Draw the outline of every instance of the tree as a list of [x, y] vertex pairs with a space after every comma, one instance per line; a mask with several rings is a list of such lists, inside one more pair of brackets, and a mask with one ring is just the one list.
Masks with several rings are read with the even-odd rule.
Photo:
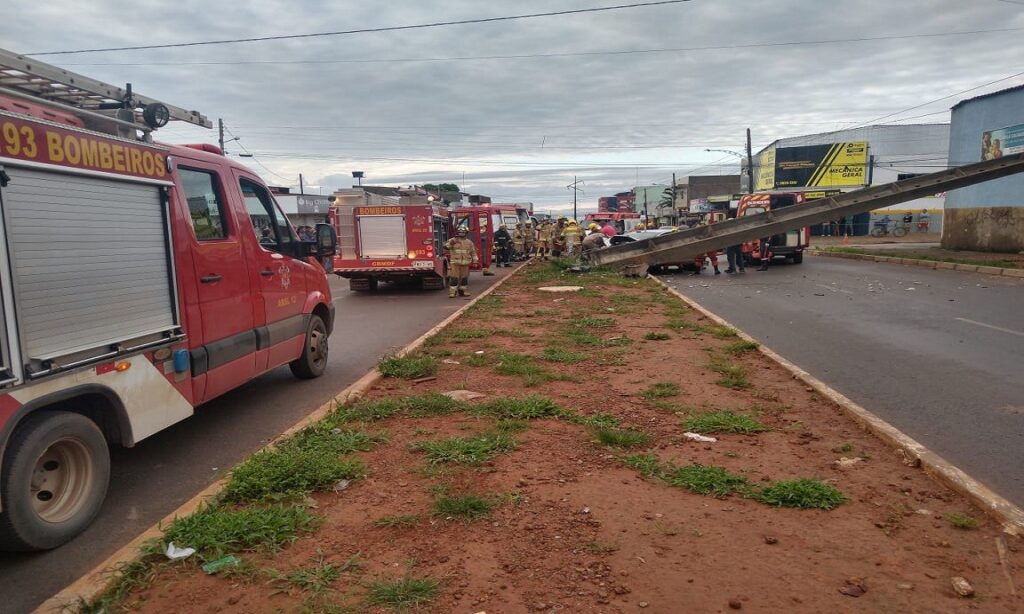
[[425, 184], [420, 186], [425, 190], [435, 192], [460, 192], [459, 186], [452, 183], [442, 183], [438, 184]]
[[661, 198], [659, 202], [659, 206], [663, 207], [674, 208], [674, 190], [670, 187], [666, 187], [663, 192]]

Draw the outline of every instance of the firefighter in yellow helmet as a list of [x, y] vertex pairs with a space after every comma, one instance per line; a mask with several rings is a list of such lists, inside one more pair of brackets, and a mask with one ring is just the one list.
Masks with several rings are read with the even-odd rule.
[[444, 243], [444, 252], [449, 262], [448, 274], [449, 280], [449, 297], [454, 299], [457, 295], [464, 296], [470, 296], [467, 289], [470, 265], [479, 262], [474, 243], [467, 238], [468, 233], [466, 227], [458, 228], [457, 235]]
[[582, 238], [580, 229], [575, 220], [569, 220], [562, 234], [565, 244], [565, 256], [569, 258], [577, 258], [580, 253], [580, 247]]
[[552, 245], [554, 229], [551, 220], [544, 220], [540, 225], [538, 232], [538, 256], [544, 260], [548, 260]]
[[600, 227], [597, 223], [591, 222], [588, 226], [588, 230], [587, 235], [591, 234], [595, 232], [599, 232], [600, 231]]

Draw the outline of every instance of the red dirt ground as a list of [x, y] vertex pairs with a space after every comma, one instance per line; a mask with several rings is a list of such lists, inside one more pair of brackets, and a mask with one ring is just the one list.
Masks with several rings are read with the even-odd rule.
[[[708, 368], [709, 355], [734, 341], [703, 332], [663, 329], [673, 299], [646, 280], [629, 287], [605, 277], [572, 279], [589, 290], [582, 294], [551, 296], [527, 281], [536, 264], [504, 285], [498, 295], [462, 318], [425, 351], [463, 364], [442, 364], [435, 380], [419, 384], [389, 378], [370, 393], [371, 398], [467, 389], [497, 397], [540, 393], [581, 414], [610, 413], [653, 437], [649, 449], [624, 452], [598, 445], [585, 427], [560, 420], [539, 420], [517, 436], [518, 448], [479, 467], [426, 470], [423, 454], [411, 449], [412, 442], [478, 433], [492, 427], [494, 419], [461, 413], [438, 417], [389, 419], [366, 427], [389, 432], [390, 441], [361, 456], [370, 473], [341, 493], [315, 493], [316, 512], [326, 518], [320, 530], [274, 555], [243, 553], [254, 568], [289, 572], [319, 559], [340, 564], [359, 552], [362, 573], [342, 575], [325, 594], [284, 591], [260, 574], [249, 577], [207, 576], [191, 563], [160, 567], [151, 586], [131, 594], [120, 607], [145, 612], [385, 612], [360, 604], [368, 580], [414, 576], [440, 580], [437, 599], [417, 611], [472, 613], [579, 612], [609, 613], [760, 612], [1024, 612], [1024, 574], [1013, 575], [1019, 594], [1013, 597], [995, 550], [1000, 526], [960, 497], [902, 462], [898, 456], [778, 366], [749, 351], [731, 360], [746, 366], [752, 388], [734, 391], [714, 384], [719, 376]], [[824, 479], [846, 494], [849, 500], [832, 511], [774, 508], [747, 498], [703, 496], [642, 477], [619, 459], [645, 450], [682, 464], [720, 465], [755, 482], [806, 477]], [[697, 414], [708, 409], [752, 410], [772, 431], [753, 435], [719, 434], [717, 444], [694, 443], [682, 437], [680, 415], [642, 400], [639, 394], [648, 384], [665, 381], [680, 385], [675, 410]], [[540, 363], [550, 370], [575, 378], [524, 388], [521, 377], [496, 375], [490, 367], [464, 365], [474, 351], [537, 354], [549, 344], [589, 353], [592, 358], [580, 364]], [[439, 486], [450, 492], [505, 495], [504, 503], [485, 519], [469, 523], [429, 516]], [[622, 348], [576, 348], [558, 331], [579, 314], [615, 318], [617, 326], [592, 331], [604, 338], [626, 334], [633, 342]], [[451, 332], [471, 329], [518, 330], [530, 337], [492, 336], [458, 341]], [[372, 523], [381, 517], [415, 514], [421, 519], [409, 528], [379, 528]], [[955, 529], [943, 516], [950, 512], [968, 513], [982, 522], [977, 530]], [[958, 596], [950, 585], [953, 576], [965, 576], [977, 593], [972, 599]], [[1006, 535], [1013, 570], [1024, 569], [1020, 540]], [[867, 459], [842, 471], [832, 465], [839, 457], [859, 455]], [[673, 317], [710, 325], [677, 302]], [[670, 341], [641, 340], [648, 331], [669, 332]], [[854, 585], [866, 590], [857, 598], [839, 592]], [[850, 443], [852, 452], [832, 451]]]

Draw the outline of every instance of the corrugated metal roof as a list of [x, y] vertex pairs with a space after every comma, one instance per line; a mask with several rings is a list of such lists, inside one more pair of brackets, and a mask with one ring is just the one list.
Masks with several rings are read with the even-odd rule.
[[1024, 83], [1016, 86], [980, 95], [975, 97], [962, 100], [952, 107], [951, 107], [952, 111], [965, 104], [983, 99], [1000, 95], [1024, 89]]

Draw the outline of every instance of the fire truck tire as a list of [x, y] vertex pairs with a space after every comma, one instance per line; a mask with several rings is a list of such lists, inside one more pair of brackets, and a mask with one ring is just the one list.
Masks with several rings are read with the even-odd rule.
[[792, 255], [792, 263], [795, 264], [801, 264], [803, 261], [803, 256], [804, 256], [803, 252], [798, 252]]
[[328, 334], [326, 326], [320, 316], [314, 314], [310, 318], [302, 353], [299, 358], [288, 364], [294, 376], [301, 379], [311, 379], [321, 376], [326, 368], [329, 355]]
[[5, 454], [0, 486], [3, 508], [0, 518], [0, 551], [36, 551], [52, 549], [69, 541], [87, 528], [99, 513], [106, 494], [110, 475], [110, 458], [106, 439], [98, 426], [84, 415], [61, 411], [40, 411], [24, 420], [15, 431]]

